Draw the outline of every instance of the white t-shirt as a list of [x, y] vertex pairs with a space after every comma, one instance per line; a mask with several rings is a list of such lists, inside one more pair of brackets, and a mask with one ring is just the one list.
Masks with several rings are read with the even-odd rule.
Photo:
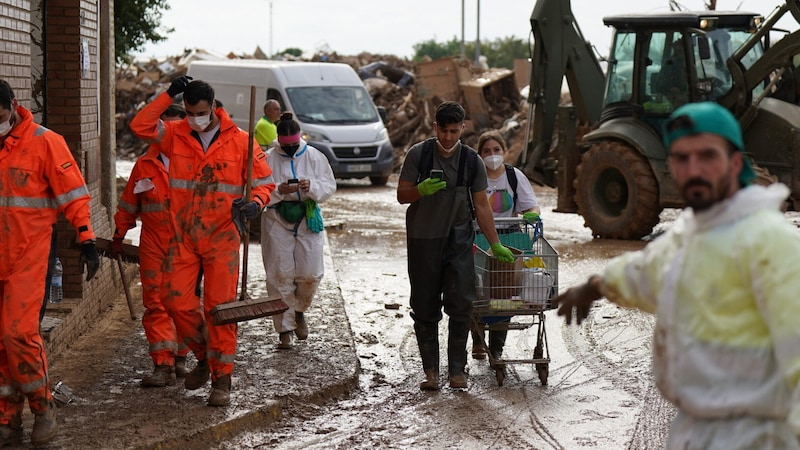
[[515, 173], [517, 177], [517, 204], [513, 205], [513, 191], [510, 187], [505, 169], [504, 169], [499, 177], [495, 179], [489, 177], [488, 181], [487, 194], [490, 202], [494, 217], [514, 217], [519, 213], [534, 207], [538, 206], [538, 201], [534, 193], [530, 182], [524, 174], [518, 169], [514, 168]]

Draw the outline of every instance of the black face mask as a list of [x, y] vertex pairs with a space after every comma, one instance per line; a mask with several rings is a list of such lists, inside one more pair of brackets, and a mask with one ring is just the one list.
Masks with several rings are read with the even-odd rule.
[[297, 151], [298, 150], [300, 145], [298, 144], [293, 144], [295, 145], [291, 145], [281, 146], [282, 150], [289, 156], [293, 156]]

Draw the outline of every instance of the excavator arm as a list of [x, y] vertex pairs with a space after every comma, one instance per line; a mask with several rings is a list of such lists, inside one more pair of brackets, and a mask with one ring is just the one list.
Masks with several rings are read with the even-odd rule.
[[519, 164], [527, 176], [540, 183], [555, 187], [555, 161], [546, 161], [552, 143], [563, 80], [566, 76], [572, 101], [576, 109], [578, 122], [590, 124], [599, 120], [605, 87], [603, 71], [589, 44], [584, 38], [572, 13], [570, 0], [537, 0], [530, 21], [534, 38], [530, 86], [528, 101], [533, 114], [529, 116], [528, 129], [533, 135], [520, 158]]

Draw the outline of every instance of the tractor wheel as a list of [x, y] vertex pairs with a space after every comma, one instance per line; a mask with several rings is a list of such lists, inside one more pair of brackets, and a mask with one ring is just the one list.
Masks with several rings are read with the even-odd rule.
[[585, 226], [591, 229], [594, 237], [616, 239], [639, 239], [649, 234], [657, 223], [662, 209], [659, 203], [659, 191], [656, 179], [645, 157], [629, 146], [621, 142], [605, 141], [593, 145], [583, 156], [577, 169], [574, 183], [579, 214], [585, 219]]

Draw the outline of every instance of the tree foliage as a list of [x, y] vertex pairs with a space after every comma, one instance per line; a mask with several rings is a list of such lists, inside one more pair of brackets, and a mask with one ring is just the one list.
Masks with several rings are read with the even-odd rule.
[[114, 0], [115, 58], [119, 61], [130, 61], [130, 53], [141, 50], [147, 42], [160, 42], [167, 38], [166, 34], [171, 33], [174, 29], [166, 29], [160, 32], [162, 13], [170, 8], [167, 0]]
[[[530, 52], [528, 43], [519, 38], [511, 37], [507, 37], [488, 42], [481, 42], [481, 55], [486, 56], [489, 67], [513, 69], [514, 59], [529, 58]], [[431, 39], [413, 45], [415, 61], [422, 61], [426, 56], [434, 60], [445, 57], [459, 57], [461, 50], [460, 40], [455, 37], [444, 43], [439, 43]], [[475, 41], [465, 42], [465, 57], [472, 60], [475, 55]]]

